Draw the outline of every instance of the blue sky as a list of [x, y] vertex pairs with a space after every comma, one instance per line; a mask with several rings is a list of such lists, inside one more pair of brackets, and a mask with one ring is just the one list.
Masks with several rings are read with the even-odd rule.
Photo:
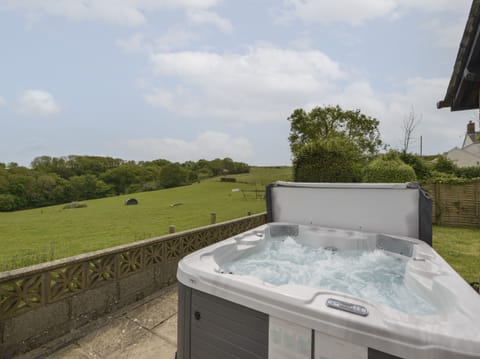
[[356, 108], [378, 119], [383, 140], [398, 149], [402, 142], [402, 124], [412, 108], [421, 120], [411, 150], [419, 152], [418, 137], [422, 134], [425, 154], [439, 153], [461, 145], [467, 122], [479, 116], [473, 111], [451, 113], [448, 109], [437, 110], [435, 105], [445, 94], [471, 2], [467, 0], [261, 0], [61, 0], [0, 0], [0, 121], [1, 127], [0, 162], [16, 162], [27, 166], [34, 157], [42, 155], [61, 156], [73, 154], [102, 155], [135, 160], [165, 159], [180, 161], [229, 157], [252, 164], [290, 164], [291, 158], [288, 143], [289, 123], [287, 119], [294, 109], [339, 104], [345, 108]]

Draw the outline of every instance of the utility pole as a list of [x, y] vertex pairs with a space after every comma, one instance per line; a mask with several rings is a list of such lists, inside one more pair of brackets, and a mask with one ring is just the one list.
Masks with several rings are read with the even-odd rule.
[[420, 156], [424, 155], [423, 154], [423, 138], [421, 134], [420, 139]]

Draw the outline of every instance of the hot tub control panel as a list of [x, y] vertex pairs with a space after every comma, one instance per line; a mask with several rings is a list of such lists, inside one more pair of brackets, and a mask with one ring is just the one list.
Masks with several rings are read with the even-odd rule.
[[367, 308], [363, 307], [363, 306], [338, 300], [336, 299], [330, 298], [326, 301], [326, 305], [331, 308], [340, 310], [348, 312], [354, 314], [362, 316], [368, 316], [369, 313]]

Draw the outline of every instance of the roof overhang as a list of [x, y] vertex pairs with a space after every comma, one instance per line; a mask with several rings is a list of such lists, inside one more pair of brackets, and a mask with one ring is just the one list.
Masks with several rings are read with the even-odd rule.
[[472, 5], [461, 42], [448, 88], [444, 99], [437, 103], [437, 108], [441, 108], [450, 107], [451, 111], [475, 109], [479, 109], [480, 79], [480, 0], [473, 0]]

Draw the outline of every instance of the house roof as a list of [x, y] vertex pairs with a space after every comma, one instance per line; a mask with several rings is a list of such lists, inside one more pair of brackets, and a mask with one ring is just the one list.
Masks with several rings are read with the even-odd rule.
[[467, 134], [466, 136], [470, 138], [473, 143], [479, 142], [478, 139], [480, 136], [480, 132], [474, 132], [476, 133]]
[[460, 44], [451, 78], [444, 99], [437, 103], [437, 108], [441, 108], [450, 107], [451, 111], [475, 109], [479, 108], [480, 74], [480, 0], [473, 0], [470, 12]]

